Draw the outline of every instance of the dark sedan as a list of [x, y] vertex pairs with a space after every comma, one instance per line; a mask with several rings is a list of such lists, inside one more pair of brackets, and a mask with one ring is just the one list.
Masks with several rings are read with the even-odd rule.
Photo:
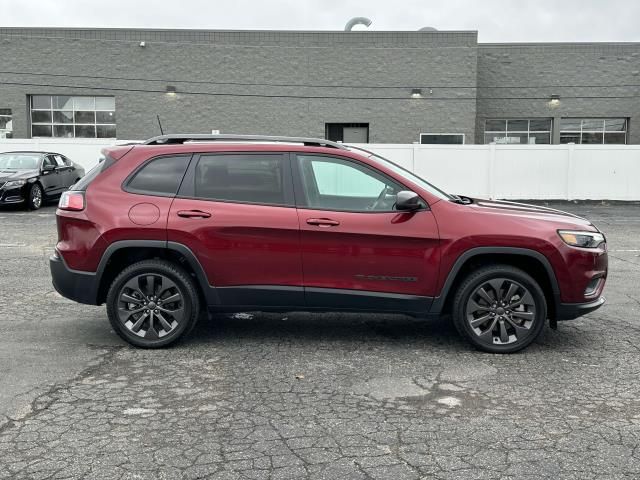
[[19, 151], [0, 153], [0, 205], [23, 203], [30, 209], [34, 210], [40, 208], [43, 202], [56, 199], [72, 185], [84, 176], [85, 172], [83, 168], [73, 162], [63, 155], [51, 152]]

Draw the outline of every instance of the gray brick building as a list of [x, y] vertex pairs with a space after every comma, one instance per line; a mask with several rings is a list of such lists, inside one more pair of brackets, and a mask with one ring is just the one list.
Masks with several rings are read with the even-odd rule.
[[640, 43], [557, 44], [477, 44], [477, 32], [393, 32], [211, 31], [187, 30], [0, 28], [0, 137], [28, 138], [34, 136], [144, 138], [159, 134], [158, 115], [165, 132], [248, 133], [326, 137], [339, 140], [384, 143], [491, 143], [640, 143]]

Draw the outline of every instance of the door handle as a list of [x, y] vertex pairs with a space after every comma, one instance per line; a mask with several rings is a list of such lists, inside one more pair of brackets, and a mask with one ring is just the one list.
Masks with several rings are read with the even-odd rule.
[[320, 226], [321, 227], [329, 227], [336, 226], [340, 225], [340, 222], [338, 221], [326, 218], [309, 218], [311, 219], [307, 219], [306, 223], [310, 225]]
[[182, 210], [177, 212], [177, 216], [184, 218], [210, 218], [211, 214], [210, 213], [198, 210]]

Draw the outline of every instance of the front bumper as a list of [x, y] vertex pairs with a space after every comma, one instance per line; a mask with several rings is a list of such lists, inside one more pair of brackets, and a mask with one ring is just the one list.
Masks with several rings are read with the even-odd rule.
[[23, 188], [13, 188], [9, 190], [2, 188], [0, 191], [0, 204], [14, 204], [21, 203], [25, 201], [26, 195]]
[[585, 303], [559, 303], [557, 307], [556, 318], [558, 320], [571, 320], [587, 314], [600, 308], [606, 301], [605, 297], [601, 296], [593, 301]]
[[98, 285], [96, 274], [91, 272], [84, 272], [73, 270], [67, 267], [63, 259], [57, 254], [50, 256], [50, 267], [53, 285], [56, 291], [62, 296], [80, 303], [94, 305], [96, 305]]

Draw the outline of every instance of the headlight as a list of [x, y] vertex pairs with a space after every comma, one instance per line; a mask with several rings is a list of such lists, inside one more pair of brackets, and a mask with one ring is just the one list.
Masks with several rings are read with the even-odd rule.
[[26, 180], [17, 180], [13, 181], [10, 181], [6, 183], [5, 182], [4, 188], [6, 189], [10, 188], [19, 187], [26, 184]]
[[559, 230], [558, 233], [565, 243], [571, 246], [585, 248], [598, 248], [605, 242], [605, 238], [603, 234], [597, 232], [575, 231], [571, 231]]

